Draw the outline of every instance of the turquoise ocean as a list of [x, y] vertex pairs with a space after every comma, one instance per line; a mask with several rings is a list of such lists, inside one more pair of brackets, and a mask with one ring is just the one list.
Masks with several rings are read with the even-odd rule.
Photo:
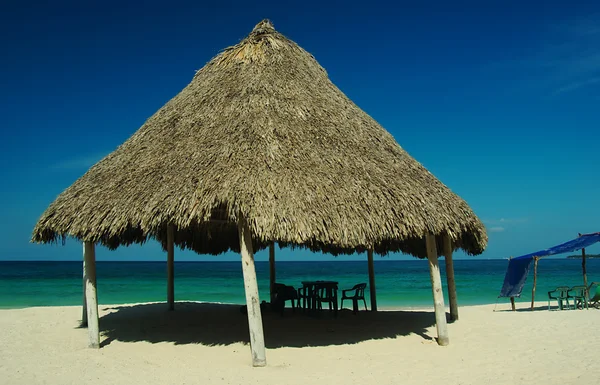
[[[81, 305], [82, 300], [82, 262], [64, 261], [2, 261], [0, 265], [0, 308], [19, 308], [37, 306]], [[100, 304], [116, 304], [166, 301], [166, 262], [101, 262], [97, 264], [98, 299]], [[245, 302], [241, 262], [175, 262], [175, 296], [177, 301], [196, 301], [241, 304]], [[432, 306], [432, 295], [427, 260], [382, 260], [375, 260], [376, 285], [379, 308]], [[495, 303], [502, 284], [508, 260], [497, 260], [462, 259], [454, 261], [459, 306]], [[278, 282], [299, 287], [304, 280], [334, 280], [339, 282], [340, 289], [351, 288], [355, 283], [368, 282], [367, 261], [347, 261], [295, 262], [281, 261], [276, 264]], [[545, 302], [549, 290], [562, 285], [573, 286], [582, 284], [581, 259], [540, 259], [538, 267], [537, 299]], [[261, 300], [268, 300], [269, 282], [269, 262], [257, 261], [256, 265]], [[587, 260], [588, 282], [600, 281], [600, 259]], [[532, 268], [522, 295], [518, 301], [530, 301], [533, 276]], [[440, 266], [447, 301], [444, 260], [440, 259]], [[507, 304], [507, 298], [499, 299], [499, 304]]]

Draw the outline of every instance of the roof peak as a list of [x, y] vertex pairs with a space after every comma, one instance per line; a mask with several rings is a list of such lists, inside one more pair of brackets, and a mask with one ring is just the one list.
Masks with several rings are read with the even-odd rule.
[[270, 20], [268, 19], [263, 19], [262, 21], [257, 24], [254, 28], [252, 32], [253, 34], [257, 34], [270, 33], [275, 31], [274, 27]]

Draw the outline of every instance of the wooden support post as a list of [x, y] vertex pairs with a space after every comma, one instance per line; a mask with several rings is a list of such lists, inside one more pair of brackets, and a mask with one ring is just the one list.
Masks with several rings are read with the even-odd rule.
[[370, 288], [370, 293], [371, 311], [376, 312], [377, 310], [376, 292], [375, 277], [374, 267], [373, 254], [373, 250], [369, 248], [367, 252], [368, 258], [369, 284]]
[[269, 257], [270, 279], [270, 303], [273, 304], [275, 299], [275, 293], [274, 286], [276, 281], [275, 258], [275, 253], [274, 244], [272, 241], [269, 247]]
[[510, 299], [512, 311], [516, 311], [516, 308], [515, 301], [514, 297], [510, 297]]
[[534, 257], [534, 274], [532, 291], [531, 308], [531, 310], [534, 310], [535, 295], [537, 282], [537, 269], [539, 257]]
[[250, 228], [244, 218], [239, 218], [238, 231], [240, 244], [242, 267], [245, 289], [251, 349], [253, 366], [258, 367], [266, 366], [266, 356], [262, 320], [258, 290]]
[[96, 278], [95, 255], [95, 245], [91, 242], [84, 242], [84, 259], [86, 287], [85, 293], [86, 293], [87, 316], [88, 324], [89, 347], [94, 348], [99, 348], [99, 323], [97, 297]]
[[167, 295], [168, 309], [172, 311], [174, 308], [174, 226], [170, 223], [167, 227]]
[[427, 257], [429, 261], [430, 276], [432, 285], [437, 332], [438, 336], [437, 341], [439, 345], [444, 346], [449, 345], [449, 340], [443, 294], [436, 245], [435, 235], [431, 234], [426, 234], [426, 243]]
[[449, 235], [445, 234], [443, 237], [443, 253], [445, 257], [445, 261], [447, 281], [449, 302], [450, 312], [450, 319], [453, 321], [457, 321], [459, 317], [458, 313], [457, 294], [452, 255], [453, 253], [453, 246]]
[[[87, 316], [87, 312], [86, 289], [86, 278], [85, 257], [83, 257], [82, 270], [82, 292], [83, 296], [82, 313], [81, 326], [83, 327], [87, 327], [88, 323]], [[83, 256], [85, 256], [85, 243], [82, 244], [83, 248]]]
[[583, 280], [585, 288], [585, 296], [586, 300], [589, 299], [588, 286], [587, 280], [586, 263], [586, 257], [585, 248], [582, 248], [582, 266]]

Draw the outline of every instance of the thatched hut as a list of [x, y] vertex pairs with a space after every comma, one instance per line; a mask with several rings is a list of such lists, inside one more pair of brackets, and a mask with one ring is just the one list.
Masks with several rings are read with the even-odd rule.
[[[485, 228], [466, 203], [405, 152], [388, 132], [344, 95], [329, 79], [326, 72], [309, 53], [276, 31], [268, 20], [259, 23], [245, 39], [220, 53], [195, 74], [190, 84], [153, 115], [127, 141], [91, 168], [52, 203], [42, 215], [33, 232], [32, 241], [45, 243], [71, 237], [84, 241], [84, 257], [87, 282], [86, 292], [91, 346], [99, 346], [94, 264], [94, 244], [99, 243], [112, 249], [156, 238], [167, 251], [170, 280], [167, 302], [173, 307], [173, 246], [202, 253], [218, 254], [228, 250], [241, 251], [254, 364], [264, 365], [265, 354], [253, 256], [254, 251], [277, 243], [281, 246], [293, 245], [334, 254], [367, 251], [372, 263], [372, 253], [405, 252], [430, 261], [439, 343], [447, 344], [446, 323], [437, 258], [443, 254], [450, 263], [452, 251], [460, 248], [473, 255], [480, 254], [488, 244]], [[450, 309], [456, 314], [455, 300]]]

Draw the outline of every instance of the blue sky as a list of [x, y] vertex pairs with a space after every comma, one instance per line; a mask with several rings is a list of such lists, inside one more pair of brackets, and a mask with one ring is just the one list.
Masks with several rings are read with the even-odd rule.
[[[5, 1], [0, 7], [0, 121], [3, 139], [0, 143], [0, 259], [81, 259], [80, 244], [68, 239], [66, 246], [29, 244], [33, 224], [52, 200], [90, 167], [133, 134], [147, 118], [191, 81], [193, 74], [222, 49], [241, 41], [263, 17], [271, 19], [276, 28], [315, 56], [338, 87], [396, 137], [398, 143], [468, 203], [488, 227], [490, 242], [482, 258], [504, 258], [524, 254], [569, 240], [579, 233], [600, 231], [600, 206], [596, 200], [600, 191], [600, 5], [596, 2], [524, 2], [514, 1], [398, 3], [356, 2], [209, 2], [136, 2], [96, 1], [57, 2]], [[98, 251], [98, 259], [165, 259], [161, 249], [153, 241], [144, 246]], [[321, 258], [306, 252], [281, 250], [278, 259], [312, 259]], [[181, 259], [215, 259], [179, 252]], [[600, 252], [599, 246], [588, 251]]]

